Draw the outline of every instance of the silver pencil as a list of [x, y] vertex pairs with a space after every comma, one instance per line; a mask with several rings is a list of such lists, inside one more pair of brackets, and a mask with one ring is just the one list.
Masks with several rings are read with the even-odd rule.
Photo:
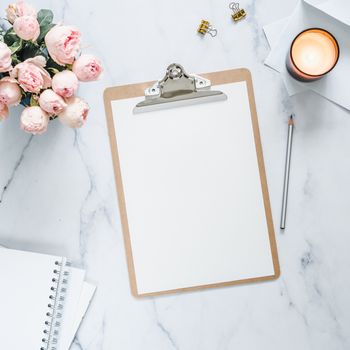
[[288, 124], [288, 134], [287, 143], [286, 158], [285, 165], [284, 180], [283, 191], [282, 206], [281, 215], [280, 228], [285, 230], [286, 220], [287, 205], [288, 197], [289, 180], [290, 174], [291, 155], [292, 149], [292, 143], [294, 124], [294, 115], [292, 114], [289, 119]]

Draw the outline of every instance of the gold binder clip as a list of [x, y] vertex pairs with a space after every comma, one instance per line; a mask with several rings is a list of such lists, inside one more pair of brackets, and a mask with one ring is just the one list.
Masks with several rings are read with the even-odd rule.
[[198, 28], [197, 32], [201, 34], [202, 35], [209, 34], [213, 37], [215, 37], [217, 34], [217, 30], [213, 27], [212, 26], [209, 22], [210, 21], [202, 20]]
[[239, 3], [231, 2], [233, 3], [230, 3], [229, 7], [233, 12], [231, 16], [235, 22], [240, 20], [246, 17], [246, 13], [244, 9], [240, 9], [239, 7]]

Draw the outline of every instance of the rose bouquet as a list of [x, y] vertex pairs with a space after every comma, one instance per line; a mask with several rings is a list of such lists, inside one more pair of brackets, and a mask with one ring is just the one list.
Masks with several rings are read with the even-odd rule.
[[14, 4], [10, 4], [6, 9], [7, 25], [2, 25], [0, 29], [0, 120], [6, 119], [9, 112], [9, 107], [20, 104], [25, 107], [20, 118], [20, 126], [24, 131], [34, 134], [39, 134], [46, 131], [49, 121], [58, 118], [64, 125], [74, 128], [80, 127], [85, 123], [89, 109], [88, 103], [75, 95], [80, 82], [85, 82], [97, 80], [102, 72], [101, 62], [94, 55], [81, 54], [81, 32], [73, 26], [53, 23], [53, 14], [51, 10], [43, 9], [38, 12], [30, 5], [21, 0]]

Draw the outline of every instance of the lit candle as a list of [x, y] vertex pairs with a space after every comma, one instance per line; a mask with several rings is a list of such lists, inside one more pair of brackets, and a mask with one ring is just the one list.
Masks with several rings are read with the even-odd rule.
[[308, 82], [316, 80], [320, 78], [332, 70], [335, 66], [339, 57], [339, 47], [336, 39], [328, 31], [318, 28], [311, 28], [300, 33], [293, 41], [287, 59], [286, 64], [288, 72], [296, 79], [301, 81]]

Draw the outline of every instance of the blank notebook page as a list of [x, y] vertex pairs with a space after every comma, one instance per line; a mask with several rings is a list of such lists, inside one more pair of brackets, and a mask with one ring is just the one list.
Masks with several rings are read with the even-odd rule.
[[50, 289], [53, 285], [52, 280], [56, 261], [61, 262], [62, 258], [58, 258], [53, 256], [18, 251], [0, 248], [0, 276], [1, 280], [0, 295], [0, 348], [5, 349], [18, 350], [22, 349], [31, 350], [39, 350], [44, 345], [41, 340], [46, 336], [43, 332], [46, 329], [45, 322], [48, 318], [45, 314], [51, 310], [47, 307], [50, 302], [49, 296], [53, 293]]
[[133, 115], [133, 108], [142, 98], [112, 101], [112, 105], [120, 165], [138, 294], [143, 294], [252, 278], [274, 275], [274, 270], [260, 179], [246, 83], [238, 82], [213, 87], [228, 94], [228, 100]]

